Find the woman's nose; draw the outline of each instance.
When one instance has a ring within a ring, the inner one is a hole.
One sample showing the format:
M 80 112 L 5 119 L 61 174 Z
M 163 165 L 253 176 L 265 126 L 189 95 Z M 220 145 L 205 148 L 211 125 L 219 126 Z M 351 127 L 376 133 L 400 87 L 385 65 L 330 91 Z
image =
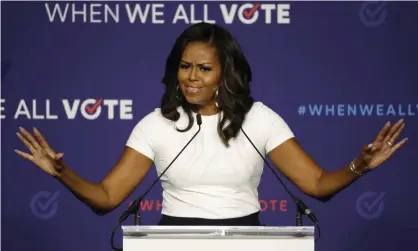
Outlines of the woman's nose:
M 192 67 L 190 72 L 189 75 L 189 80 L 192 81 L 196 81 L 198 76 L 197 75 L 197 69 L 196 67 Z

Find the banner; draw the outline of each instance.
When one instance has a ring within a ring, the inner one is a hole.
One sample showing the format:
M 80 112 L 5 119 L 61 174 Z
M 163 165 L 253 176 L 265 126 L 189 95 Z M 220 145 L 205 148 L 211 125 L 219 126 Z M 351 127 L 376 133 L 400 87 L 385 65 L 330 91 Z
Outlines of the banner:
M 363 146 L 371 142 L 387 121 L 395 122 L 401 118 L 405 119 L 406 127 L 402 136 L 410 138 L 403 148 L 376 170 L 362 177 L 328 201 L 319 201 L 304 194 L 293 184 L 282 176 L 286 185 L 310 207 L 320 222 L 321 235 L 315 250 L 358 250 L 400 250 L 417 245 L 418 221 L 413 212 L 418 184 L 417 130 L 418 126 L 418 43 L 416 2 L 237 2 L 74 2 L 60 1 L 55 2 L 2 2 L 1 99 L 1 171 L 2 249 L 15 251 L 26 250 L 39 251 L 110 250 L 110 234 L 119 216 L 133 200 L 147 189 L 157 176 L 154 167 L 134 193 L 112 212 L 104 216 L 97 216 L 58 181 L 14 153 L 14 149 L 27 150 L 15 135 L 20 126 L 30 130 L 35 127 L 41 131 L 54 149 L 64 153 L 66 161 L 77 174 L 92 182 L 99 182 L 111 169 L 119 158 L 134 126 L 146 115 L 158 107 L 164 90 L 162 79 L 166 59 L 176 39 L 186 27 L 202 21 L 221 25 L 231 31 L 241 45 L 253 71 L 252 95 L 279 114 L 290 126 L 302 146 L 323 169 L 330 171 L 340 169 L 358 156 Z M 295 204 L 266 166 L 259 189 L 262 223 L 268 226 L 288 226 L 296 223 Z M 154 225 L 158 223 L 162 206 L 161 187 L 159 182 L 140 205 L 143 224 Z M 122 245 L 121 230 L 115 236 L 117 247 Z M 312 225 L 308 218 L 303 218 L 304 225 Z M 124 224 L 133 224 L 132 217 Z

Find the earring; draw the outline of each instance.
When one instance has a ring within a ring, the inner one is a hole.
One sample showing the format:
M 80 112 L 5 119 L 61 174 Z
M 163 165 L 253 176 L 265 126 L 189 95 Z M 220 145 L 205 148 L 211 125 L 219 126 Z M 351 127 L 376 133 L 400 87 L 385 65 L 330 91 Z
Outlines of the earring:
M 219 106 L 216 100 L 217 100 L 218 95 L 219 91 L 219 90 L 218 88 L 215 94 L 215 103 L 216 107 L 220 108 L 219 107 Z
M 179 101 L 181 99 L 179 95 L 179 85 L 177 85 L 176 91 L 177 89 L 176 93 L 176 97 Z

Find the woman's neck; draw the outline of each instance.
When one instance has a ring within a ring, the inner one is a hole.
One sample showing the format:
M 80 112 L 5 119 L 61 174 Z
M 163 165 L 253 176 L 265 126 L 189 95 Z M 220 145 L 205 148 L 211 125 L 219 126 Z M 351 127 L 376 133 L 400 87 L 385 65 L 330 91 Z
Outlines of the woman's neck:
M 214 104 L 212 105 L 208 105 L 200 106 L 199 109 L 199 113 L 203 116 L 209 116 L 217 114 L 219 112 L 219 108 Z

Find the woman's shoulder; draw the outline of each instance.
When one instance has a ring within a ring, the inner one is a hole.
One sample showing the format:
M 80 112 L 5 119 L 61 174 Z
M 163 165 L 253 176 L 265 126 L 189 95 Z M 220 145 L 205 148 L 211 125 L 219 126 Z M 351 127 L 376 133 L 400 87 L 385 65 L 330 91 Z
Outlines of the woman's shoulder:
M 142 116 L 137 122 L 136 127 L 140 127 L 140 128 L 148 130 L 157 129 L 158 127 L 166 125 L 168 121 L 163 115 L 160 108 L 156 108 Z
M 177 108 L 177 111 L 181 114 L 180 118 L 176 121 L 171 120 L 165 117 L 162 112 L 161 108 L 158 107 L 144 115 L 137 123 L 137 126 L 145 129 L 145 128 L 149 130 L 156 131 L 166 129 L 170 129 L 175 128 L 180 125 L 185 124 L 187 121 L 187 117 L 184 113 L 181 108 Z
M 267 105 L 261 101 L 255 101 L 252 106 L 248 113 L 247 117 L 250 117 L 260 119 L 264 119 L 262 120 L 269 119 L 273 119 L 280 118 L 280 115 L 272 108 Z
M 163 121 L 164 119 L 160 108 L 155 108 L 155 109 L 145 114 L 139 121 L 139 123 L 147 124 L 150 123 L 158 123 Z

